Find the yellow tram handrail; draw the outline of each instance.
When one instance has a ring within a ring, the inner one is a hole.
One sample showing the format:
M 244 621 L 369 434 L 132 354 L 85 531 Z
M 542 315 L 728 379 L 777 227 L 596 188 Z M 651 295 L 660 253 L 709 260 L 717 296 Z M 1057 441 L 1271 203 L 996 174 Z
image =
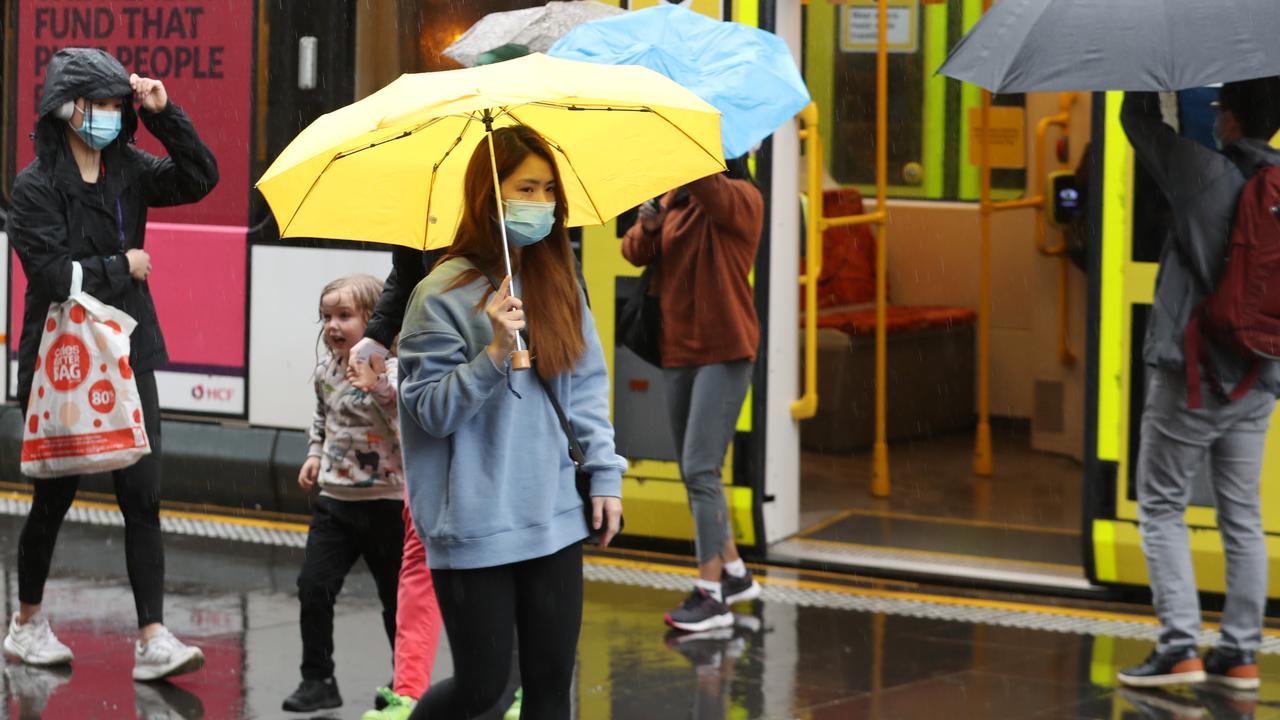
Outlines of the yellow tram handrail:
M 822 213 L 820 135 L 818 129 L 818 112 L 816 104 L 811 102 L 798 114 L 804 125 L 798 133 L 805 146 L 808 173 L 807 184 L 808 210 L 806 218 L 805 272 L 798 278 L 805 292 L 804 351 L 804 374 L 803 395 L 791 403 L 790 411 L 794 420 L 810 419 L 816 415 L 818 403 L 817 375 L 817 286 L 822 270 L 822 242 L 821 237 Z
M 805 293 L 804 346 L 805 369 L 803 394 L 790 405 L 792 417 L 798 421 L 815 417 L 818 406 L 817 371 L 817 288 L 823 270 L 823 236 L 827 229 L 884 222 L 886 213 L 880 208 L 875 212 L 853 215 L 828 217 L 824 215 L 822 180 L 823 159 L 818 109 L 816 103 L 811 103 L 798 115 L 803 124 L 798 133 L 799 137 L 804 143 L 806 157 L 808 210 L 806 218 L 805 271 L 799 279 Z

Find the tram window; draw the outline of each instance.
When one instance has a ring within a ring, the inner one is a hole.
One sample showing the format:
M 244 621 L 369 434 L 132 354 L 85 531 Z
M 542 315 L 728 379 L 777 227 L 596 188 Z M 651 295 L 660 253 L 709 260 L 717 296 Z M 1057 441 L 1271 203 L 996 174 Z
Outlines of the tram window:
M 875 85 L 876 55 L 872 53 L 849 53 L 837 51 L 834 60 L 835 87 L 832 123 L 830 171 L 838 183 L 871 184 L 875 182 L 876 156 L 876 108 Z M 897 53 L 889 55 L 889 74 L 894 81 L 889 98 L 889 178 L 903 178 L 907 164 L 921 164 L 924 150 L 923 107 L 925 69 L 921 53 Z
M 967 119 L 979 96 L 959 81 L 936 79 L 933 73 L 949 49 L 961 40 L 971 0 L 948 0 L 944 9 L 917 5 L 915 49 L 898 48 L 888 56 L 889 92 L 888 180 L 890 196 L 972 201 L 978 198 L 977 170 L 970 162 Z M 863 44 L 850 51 L 846 15 L 823 3 L 808 3 L 807 42 L 809 82 L 831 84 L 830 108 L 819 101 L 824 123 L 830 130 L 828 169 L 836 183 L 866 187 L 876 183 L 876 54 Z M 993 169 L 992 186 L 1001 200 L 1025 194 L 1028 175 L 1025 169 Z M 1024 95 L 1012 94 L 993 97 L 995 107 L 1025 108 Z M 813 33 L 831 33 L 830 39 L 814 40 Z M 945 91 L 934 94 L 937 82 L 945 83 Z

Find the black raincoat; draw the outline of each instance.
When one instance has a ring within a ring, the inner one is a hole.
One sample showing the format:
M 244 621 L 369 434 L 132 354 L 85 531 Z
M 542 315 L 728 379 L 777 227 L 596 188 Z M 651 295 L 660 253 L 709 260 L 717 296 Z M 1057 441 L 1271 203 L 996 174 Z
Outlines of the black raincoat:
M 171 101 L 160 113 L 140 112 L 142 124 L 165 146 L 169 157 L 158 158 L 130 145 L 139 120 L 133 109 L 129 76 L 117 59 L 97 49 L 72 48 L 56 53 L 47 70 L 36 133 L 36 159 L 17 175 L 8 224 L 9 241 L 16 252 L 28 281 L 19 349 L 18 398 L 24 405 L 31 389 L 33 368 L 49 303 L 66 299 L 71 289 L 73 260 L 83 267 L 83 291 L 131 315 L 138 323 L 132 337 L 131 365 L 138 371 L 153 370 L 169 361 L 148 284 L 132 279 L 124 251 L 143 247 L 148 208 L 192 203 L 206 196 L 219 181 L 215 158 L 199 137 L 187 115 Z M 97 183 L 84 183 L 70 149 L 66 122 L 53 116 L 59 105 L 78 98 L 101 99 L 125 96 L 121 135 L 102 151 L 102 169 Z

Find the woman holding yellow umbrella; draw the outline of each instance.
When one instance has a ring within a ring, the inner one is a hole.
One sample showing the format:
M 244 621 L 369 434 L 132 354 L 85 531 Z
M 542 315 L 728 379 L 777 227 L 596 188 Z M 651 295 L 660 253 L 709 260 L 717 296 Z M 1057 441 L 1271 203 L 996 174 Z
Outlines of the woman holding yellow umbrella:
M 367 99 L 320 118 L 291 143 L 259 182 L 285 237 L 356 237 L 422 249 L 449 246 L 449 256 L 413 293 L 401 337 L 401 428 L 413 520 L 425 544 L 454 658 L 455 676 L 424 695 L 412 716 L 431 719 L 476 717 L 494 705 L 507 680 L 513 634 L 519 633 L 525 717 L 566 718 L 582 601 L 581 543 L 593 529 L 606 544 L 620 527 L 623 460 L 614 453 L 603 351 L 574 273 L 566 227 L 603 222 L 657 194 L 724 169 L 718 111 L 672 81 L 644 68 L 594 65 L 533 55 L 492 66 L 402 77 Z M 526 359 L 521 337 L 526 325 L 533 372 L 516 372 Z M 582 491 L 574 480 L 579 472 L 589 480 Z
M 482 714 L 499 699 L 509 675 L 513 635 L 518 633 L 524 715 L 542 718 L 569 717 L 569 696 L 582 608 L 582 541 L 587 533 L 565 438 L 552 397 L 560 403 L 584 455 L 580 470 L 591 477 L 592 529 L 603 530 L 602 545 L 613 539 L 621 517 L 621 478 L 627 463 L 615 453 L 609 415 L 609 382 L 603 351 L 575 273 L 567 234 L 564 194 L 550 147 L 534 131 L 517 125 L 493 133 L 493 159 L 484 143 L 474 151 L 466 173 L 466 202 L 458 232 L 445 259 L 416 290 L 409 304 L 400 344 L 403 448 L 413 484 L 413 514 L 426 525 L 423 537 L 453 655 L 455 675 L 423 695 L 412 718 L 467 718 Z M 514 374 L 510 358 L 527 323 L 530 350 L 537 357 L 533 373 Z M 503 250 L 503 230 L 510 244 L 510 276 Z M 494 211 L 496 194 L 502 199 L 502 222 Z M 517 282 L 528 308 L 510 292 Z

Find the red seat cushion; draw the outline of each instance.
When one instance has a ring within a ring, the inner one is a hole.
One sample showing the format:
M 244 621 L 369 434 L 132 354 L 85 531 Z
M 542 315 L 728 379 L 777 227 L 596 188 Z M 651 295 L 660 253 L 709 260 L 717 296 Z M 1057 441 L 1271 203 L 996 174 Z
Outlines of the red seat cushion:
M 902 333 L 937 327 L 954 327 L 974 324 L 977 315 L 974 311 L 963 308 L 932 306 L 889 306 L 886 310 L 886 325 L 888 334 Z M 819 312 L 818 327 L 838 330 L 852 336 L 869 336 L 875 334 L 876 312 L 874 307 L 860 307 L 855 309 L 842 310 L 838 308 Z

